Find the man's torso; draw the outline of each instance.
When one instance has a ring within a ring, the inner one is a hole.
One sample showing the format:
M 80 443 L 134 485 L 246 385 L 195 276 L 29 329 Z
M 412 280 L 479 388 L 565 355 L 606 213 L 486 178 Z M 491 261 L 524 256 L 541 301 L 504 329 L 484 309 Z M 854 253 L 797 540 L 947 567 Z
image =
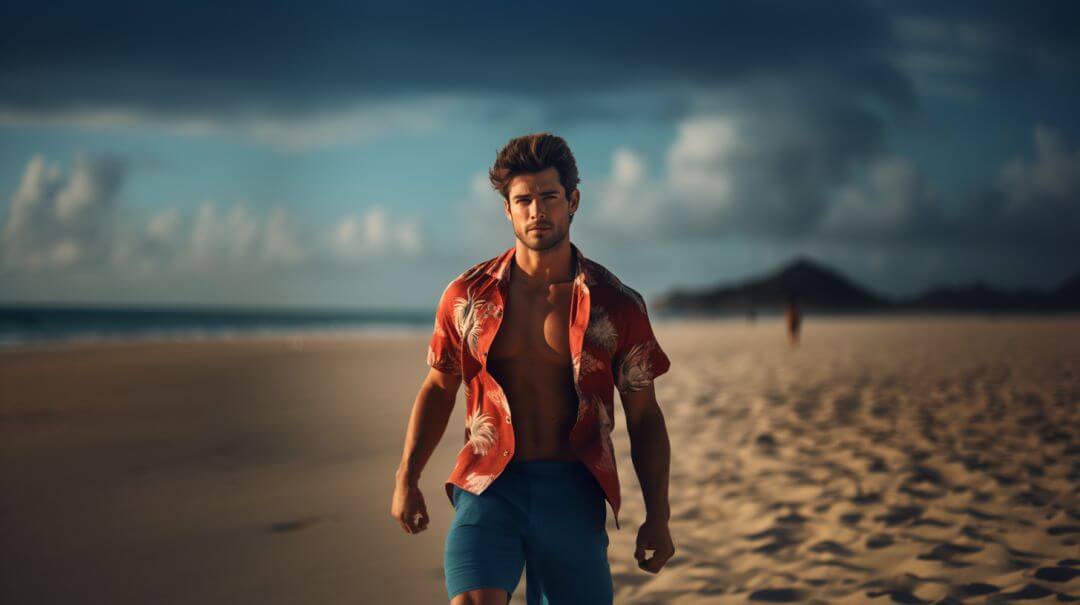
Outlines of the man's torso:
M 515 460 L 552 459 L 574 460 L 576 456 L 570 446 L 569 435 L 576 419 L 578 400 L 574 385 L 569 339 L 569 316 L 573 281 L 567 281 L 530 289 L 512 278 L 501 323 L 489 352 L 486 368 L 504 390 L 511 410 L 515 443 Z

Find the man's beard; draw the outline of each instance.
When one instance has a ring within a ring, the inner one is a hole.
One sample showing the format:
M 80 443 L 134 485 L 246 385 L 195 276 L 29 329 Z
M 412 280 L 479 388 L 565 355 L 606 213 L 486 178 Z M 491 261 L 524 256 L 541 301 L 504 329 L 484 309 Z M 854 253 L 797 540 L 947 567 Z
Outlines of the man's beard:
M 518 236 L 518 240 L 524 244 L 530 249 L 536 251 L 544 251 L 555 247 L 561 243 L 566 237 L 568 231 L 562 231 L 553 226 L 548 232 L 547 236 L 543 237 L 539 240 L 532 240 L 527 233 L 525 238 Z

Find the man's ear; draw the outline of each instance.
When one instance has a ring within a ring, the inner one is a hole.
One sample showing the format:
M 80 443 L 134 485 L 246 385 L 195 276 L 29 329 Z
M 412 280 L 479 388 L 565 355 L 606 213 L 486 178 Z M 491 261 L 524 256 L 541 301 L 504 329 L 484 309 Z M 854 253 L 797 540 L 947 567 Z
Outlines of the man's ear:
M 580 199 L 580 190 L 576 188 L 571 194 L 569 202 L 569 213 L 576 213 L 577 211 Z
M 504 198 L 504 214 L 508 221 L 513 222 L 509 207 L 509 202 L 507 198 Z

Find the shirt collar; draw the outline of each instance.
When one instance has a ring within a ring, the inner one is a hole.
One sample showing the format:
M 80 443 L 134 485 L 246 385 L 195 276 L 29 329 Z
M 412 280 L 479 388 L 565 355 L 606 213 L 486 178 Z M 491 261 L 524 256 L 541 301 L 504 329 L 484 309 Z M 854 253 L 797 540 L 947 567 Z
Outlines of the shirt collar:
M 496 260 L 492 267 L 488 270 L 488 274 L 497 280 L 503 285 L 508 284 L 511 272 L 511 264 L 514 260 L 515 256 L 515 247 L 511 247 L 500 256 Z M 587 270 L 587 260 L 576 245 L 571 242 L 572 258 L 576 262 L 575 281 L 581 284 L 591 283 L 590 275 Z

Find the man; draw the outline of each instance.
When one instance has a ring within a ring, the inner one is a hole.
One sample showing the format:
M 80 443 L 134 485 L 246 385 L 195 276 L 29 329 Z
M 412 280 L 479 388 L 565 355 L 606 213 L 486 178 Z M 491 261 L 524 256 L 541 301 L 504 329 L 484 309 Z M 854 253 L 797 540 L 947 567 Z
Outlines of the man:
M 789 342 L 792 348 L 798 347 L 799 342 L 799 333 L 801 321 L 801 312 L 796 301 L 796 297 L 794 293 L 788 294 L 788 304 L 785 313 L 785 318 L 787 327 Z
M 606 501 L 611 504 L 617 528 L 620 494 L 611 441 L 614 389 L 619 389 L 631 443 L 631 455 L 646 504 L 646 518 L 638 532 L 635 556 L 641 569 L 656 574 L 675 551 L 669 531 L 668 478 L 670 449 L 665 423 L 654 393 L 653 379 L 668 370 L 670 363 L 654 337 L 643 298 L 599 264 L 585 258 L 567 236 L 579 203 L 578 174 L 574 158 L 564 139 L 544 132 L 512 139 L 499 153 L 488 177 L 503 197 L 505 215 L 517 236 L 514 247 L 465 271 L 446 287 L 439 303 L 427 358 L 430 371 L 413 405 L 390 513 L 409 534 L 427 529 L 428 515 L 417 479 L 446 427 L 460 384 L 465 383 L 466 415 L 465 443 L 445 488 L 456 513 L 445 541 L 444 570 L 451 605 L 507 603 L 525 567 L 528 604 L 611 604 L 612 582 L 607 560 Z

